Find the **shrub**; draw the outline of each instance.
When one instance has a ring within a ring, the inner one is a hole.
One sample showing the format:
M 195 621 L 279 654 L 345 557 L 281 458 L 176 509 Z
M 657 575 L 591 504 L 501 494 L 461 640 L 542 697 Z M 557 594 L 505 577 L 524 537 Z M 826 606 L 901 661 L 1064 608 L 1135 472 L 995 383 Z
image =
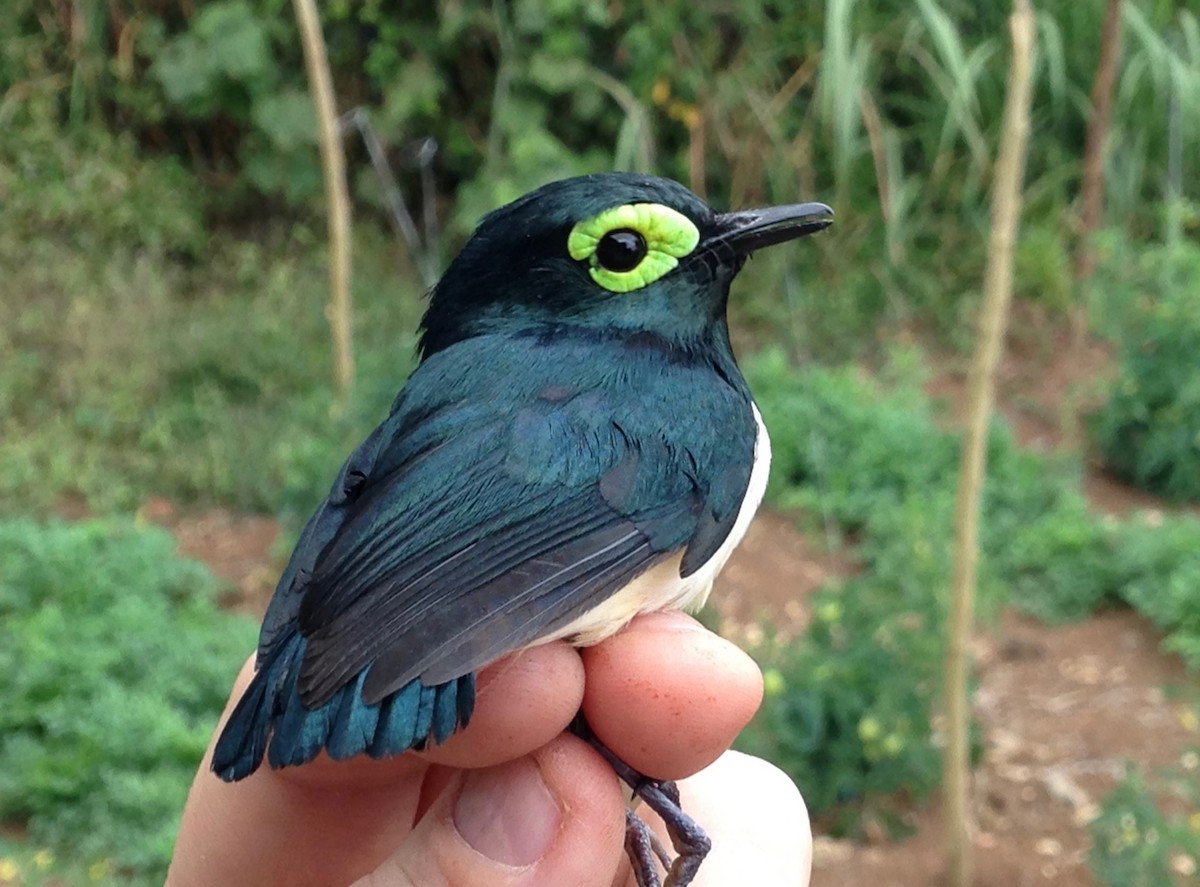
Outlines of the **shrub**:
M 844 829 L 853 829 L 854 817 L 879 794 L 902 790 L 919 797 L 935 785 L 939 775 L 930 717 L 939 698 L 959 437 L 939 427 L 932 404 L 921 391 L 919 376 L 893 357 L 883 374 L 892 380 L 883 386 L 855 368 L 792 368 L 780 351 L 767 351 L 747 363 L 746 372 L 772 437 L 774 460 L 769 496 L 776 505 L 798 509 L 809 528 L 851 539 L 862 574 L 818 593 L 811 603 L 812 628 L 789 645 L 769 644 L 759 651 L 768 688 L 762 711 L 740 739 L 741 746 L 773 760 L 797 778 L 816 814 L 834 807 Z M 992 428 L 982 509 L 979 602 L 983 616 L 1008 600 L 1045 620 L 1080 619 L 1107 602 L 1127 602 L 1168 632 L 1165 646 L 1200 667 L 1200 520 L 1159 516 L 1117 521 L 1093 515 L 1079 491 L 1079 465 L 1019 449 L 1001 421 Z
M 854 538 L 863 574 L 819 593 L 812 602 L 813 625 L 791 645 L 768 645 L 758 652 L 766 674 L 766 697 L 760 714 L 738 741 L 740 747 L 773 760 L 796 778 L 815 814 L 835 810 L 835 830 L 853 832 L 858 814 L 882 796 L 902 789 L 919 798 L 937 783 L 940 757 L 931 734 L 931 708 L 939 692 L 956 446 L 953 437 L 935 426 L 932 407 L 909 376 L 887 390 L 852 368 L 833 370 L 811 367 L 797 373 L 779 352 L 766 352 L 748 363 L 747 372 L 773 441 L 772 501 L 804 509 L 809 519 Z
M 11 269 L 0 305 L 0 353 L 5 355 L 0 380 L 0 516 L 51 516 L 64 500 L 81 502 L 92 514 L 132 513 L 149 497 L 165 496 L 179 503 L 273 513 L 302 521 L 327 489 L 344 457 L 382 418 L 415 360 L 415 327 L 423 306 L 419 292 L 399 280 L 393 260 L 368 230 L 358 240 L 366 248 L 355 270 L 358 370 L 354 395 L 344 415 L 333 416 L 328 324 L 322 312 L 328 296 L 322 256 L 301 227 L 269 231 L 264 244 L 215 237 L 209 244 L 211 264 L 190 270 L 160 254 L 115 247 L 104 253 L 74 253 L 53 242 L 34 240 L 24 243 L 0 230 L 0 266 Z
M 1200 866 L 1200 789 L 1196 777 L 1200 754 L 1194 749 L 1184 753 L 1180 766 L 1160 775 L 1149 777 L 1130 765 L 1115 790 L 1104 799 L 1101 814 L 1090 826 L 1092 841 L 1089 863 L 1098 881 L 1110 887 L 1169 887 L 1173 884 L 1192 884 Z
M 1200 246 L 1183 241 L 1174 245 L 1142 249 L 1129 272 L 1114 268 L 1117 293 L 1109 297 L 1124 305 L 1119 343 L 1120 353 L 1118 375 L 1105 406 L 1091 418 L 1093 440 L 1113 473 L 1144 490 L 1175 500 L 1200 500 L 1200 374 L 1196 370 L 1196 356 L 1200 349 Z
M 104 254 L 116 248 L 157 250 L 196 258 L 204 252 L 203 204 L 200 183 L 172 156 L 146 162 L 129 133 L 114 135 L 96 127 L 64 131 L 41 119 L 24 126 L 6 128 L 5 138 L 0 140 L 0 203 L 3 207 L 4 250 L 16 253 L 4 263 L 14 268 L 34 258 L 7 241 L 54 240 L 73 252 L 93 252 Z
M 218 612 L 213 599 L 218 585 L 206 568 L 176 556 L 174 540 L 164 531 L 139 529 L 127 523 L 95 521 L 73 525 L 15 520 L 0 523 L 0 698 L 0 818 L 26 821 L 30 841 L 124 872 L 136 880 L 162 883 L 186 793 L 239 665 L 254 647 L 255 628 L 247 619 Z
M 882 797 L 903 790 L 911 797 L 922 798 L 937 782 L 941 757 L 931 738 L 929 706 L 938 689 L 941 641 L 932 628 L 940 619 L 930 608 L 936 596 L 931 593 L 918 594 L 916 601 L 870 576 L 825 590 L 812 600 L 813 624 L 803 637 L 788 645 L 768 645 L 757 652 L 764 669 L 765 694 L 761 711 L 736 742 L 739 749 L 767 758 L 788 772 L 801 788 L 814 815 L 834 811 L 833 831 L 854 834 L 860 812 L 878 805 Z
M 1123 522 L 1115 533 L 1115 545 L 1120 554 L 1114 569 L 1117 589 L 1121 599 L 1140 612 L 1166 633 L 1164 648 L 1179 654 L 1192 669 L 1200 671 L 1200 520 L 1192 516 L 1164 516 L 1158 513 L 1148 513 Z

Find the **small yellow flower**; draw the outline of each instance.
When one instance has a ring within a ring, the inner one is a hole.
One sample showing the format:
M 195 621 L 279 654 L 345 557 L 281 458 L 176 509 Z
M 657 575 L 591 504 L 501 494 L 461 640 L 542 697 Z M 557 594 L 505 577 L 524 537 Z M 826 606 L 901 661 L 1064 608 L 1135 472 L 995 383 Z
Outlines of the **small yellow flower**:
M 32 858 L 34 866 L 40 871 L 44 871 L 50 868 L 54 863 L 55 859 L 53 853 L 49 849 L 43 848 L 36 851 Z
M 1188 820 L 1188 826 L 1191 831 L 1200 834 L 1200 811 L 1189 814 Z
M 665 108 L 669 117 L 679 122 L 683 123 L 689 128 L 695 128 L 699 120 L 699 113 L 695 106 L 678 99 L 671 99 Z
M 1138 845 L 1142 837 L 1140 831 L 1135 827 L 1122 830 L 1120 840 L 1126 848 L 1130 848 Z
M 880 723 L 876 718 L 868 716 L 859 721 L 857 730 L 860 740 L 866 743 L 878 739 L 882 733 L 882 727 Z
M 841 619 L 842 611 L 841 604 L 837 601 L 826 601 L 819 606 L 817 610 L 818 617 L 821 621 L 832 624 L 837 622 Z
M 651 98 L 654 103 L 661 106 L 667 101 L 670 96 L 670 86 L 666 79 L 660 77 L 655 82 L 651 91 Z
M 1185 730 L 1191 732 L 1195 732 L 1200 729 L 1200 718 L 1191 707 L 1183 706 L 1177 711 L 1178 720 Z
M 20 875 L 20 868 L 14 860 L 3 856 L 0 860 L 0 881 L 5 883 L 14 882 Z
M 893 758 L 898 756 L 903 750 L 905 746 L 905 739 L 899 734 L 894 732 L 885 737 L 883 744 L 883 750 L 886 755 Z
M 91 881 L 96 882 L 100 882 L 108 879 L 112 876 L 113 870 L 112 860 L 104 859 L 91 864 L 88 869 L 88 876 Z
M 776 668 L 767 668 L 763 674 L 763 679 L 764 695 L 768 697 L 776 697 L 781 695 L 787 690 L 787 683 L 782 673 Z

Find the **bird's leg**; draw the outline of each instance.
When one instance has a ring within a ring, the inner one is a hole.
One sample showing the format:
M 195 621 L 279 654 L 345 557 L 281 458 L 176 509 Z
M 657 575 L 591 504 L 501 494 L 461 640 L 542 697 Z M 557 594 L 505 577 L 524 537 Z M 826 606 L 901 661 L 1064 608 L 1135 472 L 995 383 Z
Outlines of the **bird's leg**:
M 638 887 L 661 887 L 662 883 L 655 864 L 655 857 L 662 863 L 664 869 L 669 869 L 671 861 L 661 843 L 646 822 L 640 818 L 631 807 L 625 810 L 626 824 L 625 847 Z
M 711 841 L 701 827 L 681 809 L 679 791 L 673 781 L 650 779 L 634 769 L 620 759 L 600 741 L 580 713 L 569 729 L 598 751 L 612 767 L 620 779 L 630 786 L 632 792 L 662 819 L 677 855 L 672 863 L 665 849 L 646 823 L 631 810 L 626 813 L 627 830 L 625 844 L 639 887 L 688 887 L 711 847 Z M 655 865 L 656 857 L 668 872 L 665 882 L 660 882 Z

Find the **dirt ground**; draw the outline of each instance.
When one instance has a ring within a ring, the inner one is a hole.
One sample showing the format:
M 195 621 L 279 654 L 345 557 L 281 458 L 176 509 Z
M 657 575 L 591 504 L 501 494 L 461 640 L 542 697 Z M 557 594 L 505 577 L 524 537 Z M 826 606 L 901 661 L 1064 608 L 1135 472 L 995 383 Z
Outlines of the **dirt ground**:
M 1156 632 L 1133 612 L 1115 610 L 1074 625 L 1050 627 L 1011 612 L 977 636 L 974 651 L 980 683 L 974 706 L 984 729 L 986 753 L 975 777 L 977 871 L 979 887 L 1081 886 L 1094 884 L 1086 863 L 1089 844 L 1086 826 L 1130 760 L 1152 768 L 1176 763 L 1184 750 L 1200 742 L 1194 722 L 1165 690 L 1196 685 L 1177 658 L 1160 653 Z M 713 600 L 728 636 L 753 643 L 760 619 L 796 633 L 807 623 L 806 597 L 829 579 L 854 570 L 852 558 L 804 537 L 784 515 L 762 513 L 718 581 Z M 1011 421 L 1023 445 L 1046 450 L 1075 445 L 1074 416 L 1094 400 L 1109 357 L 1099 345 L 1073 350 L 1063 334 L 1014 337 L 999 377 L 998 406 Z M 145 504 L 144 515 L 175 530 L 183 552 L 204 560 L 236 589 L 229 606 L 255 614 L 262 612 L 280 568 L 277 524 L 269 518 L 218 511 L 183 515 L 162 499 Z M 912 837 L 858 844 L 821 837 L 817 822 L 814 887 L 908 887 L 940 883 L 942 824 L 937 799 L 906 814 Z M 1097 470 L 1090 473 L 1085 488 L 1098 511 L 1119 514 L 1163 507 L 1152 498 L 1122 486 Z M 964 372 L 949 372 L 930 382 L 930 393 L 946 402 L 949 421 L 961 413 L 965 387 Z

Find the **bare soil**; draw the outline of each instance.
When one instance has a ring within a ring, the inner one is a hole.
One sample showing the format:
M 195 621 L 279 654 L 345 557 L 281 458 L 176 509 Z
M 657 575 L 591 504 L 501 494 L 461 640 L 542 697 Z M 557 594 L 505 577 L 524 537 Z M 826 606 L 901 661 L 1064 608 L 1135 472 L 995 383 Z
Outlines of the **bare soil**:
M 1047 626 L 1012 612 L 978 634 L 974 650 L 980 683 L 974 705 L 985 735 L 985 756 L 975 775 L 977 883 L 981 887 L 1018 887 L 1043 884 L 1074 887 L 1094 884 L 1085 860 L 1089 846 L 1087 825 L 1129 761 L 1152 768 L 1174 764 L 1200 737 L 1166 689 L 1196 685 L 1177 658 L 1159 652 L 1157 633 L 1134 612 L 1112 610 L 1075 625 Z M 851 574 L 855 568 L 852 552 L 832 551 L 822 541 L 804 537 L 785 515 L 762 513 L 722 574 L 713 597 L 725 634 L 753 644 L 763 620 L 785 633 L 802 631 L 808 619 L 808 596 L 829 579 Z M 1062 331 L 1022 335 L 1020 316 L 999 380 L 998 403 L 1023 445 L 1045 450 L 1078 446 L 1078 416 L 1096 401 L 1110 359 L 1104 347 L 1090 343 L 1075 349 Z M 277 551 L 278 527 L 273 519 L 218 510 L 195 514 L 181 513 L 165 500 L 151 500 L 142 513 L 176 532 L 182 552 L 203 560 L 235 589 L 229 606 L 256 615 L 264 610 L 285 553 Z M 817 823 L 814 887 L 909 887 L 941 883 L 942 812 L 936 799 L 905 814 L 909 838 L 859 844 L 822 837 Z M 1095 468 L 1084 486 L 1097 511 L 1116 514 L 1164 507 L 1151 497 L 1123 486 Z M 945 402 L 950 423 L 962 414 L 966 388 L 964 368 L 941 373 L 929 386 L 930 393 Z

